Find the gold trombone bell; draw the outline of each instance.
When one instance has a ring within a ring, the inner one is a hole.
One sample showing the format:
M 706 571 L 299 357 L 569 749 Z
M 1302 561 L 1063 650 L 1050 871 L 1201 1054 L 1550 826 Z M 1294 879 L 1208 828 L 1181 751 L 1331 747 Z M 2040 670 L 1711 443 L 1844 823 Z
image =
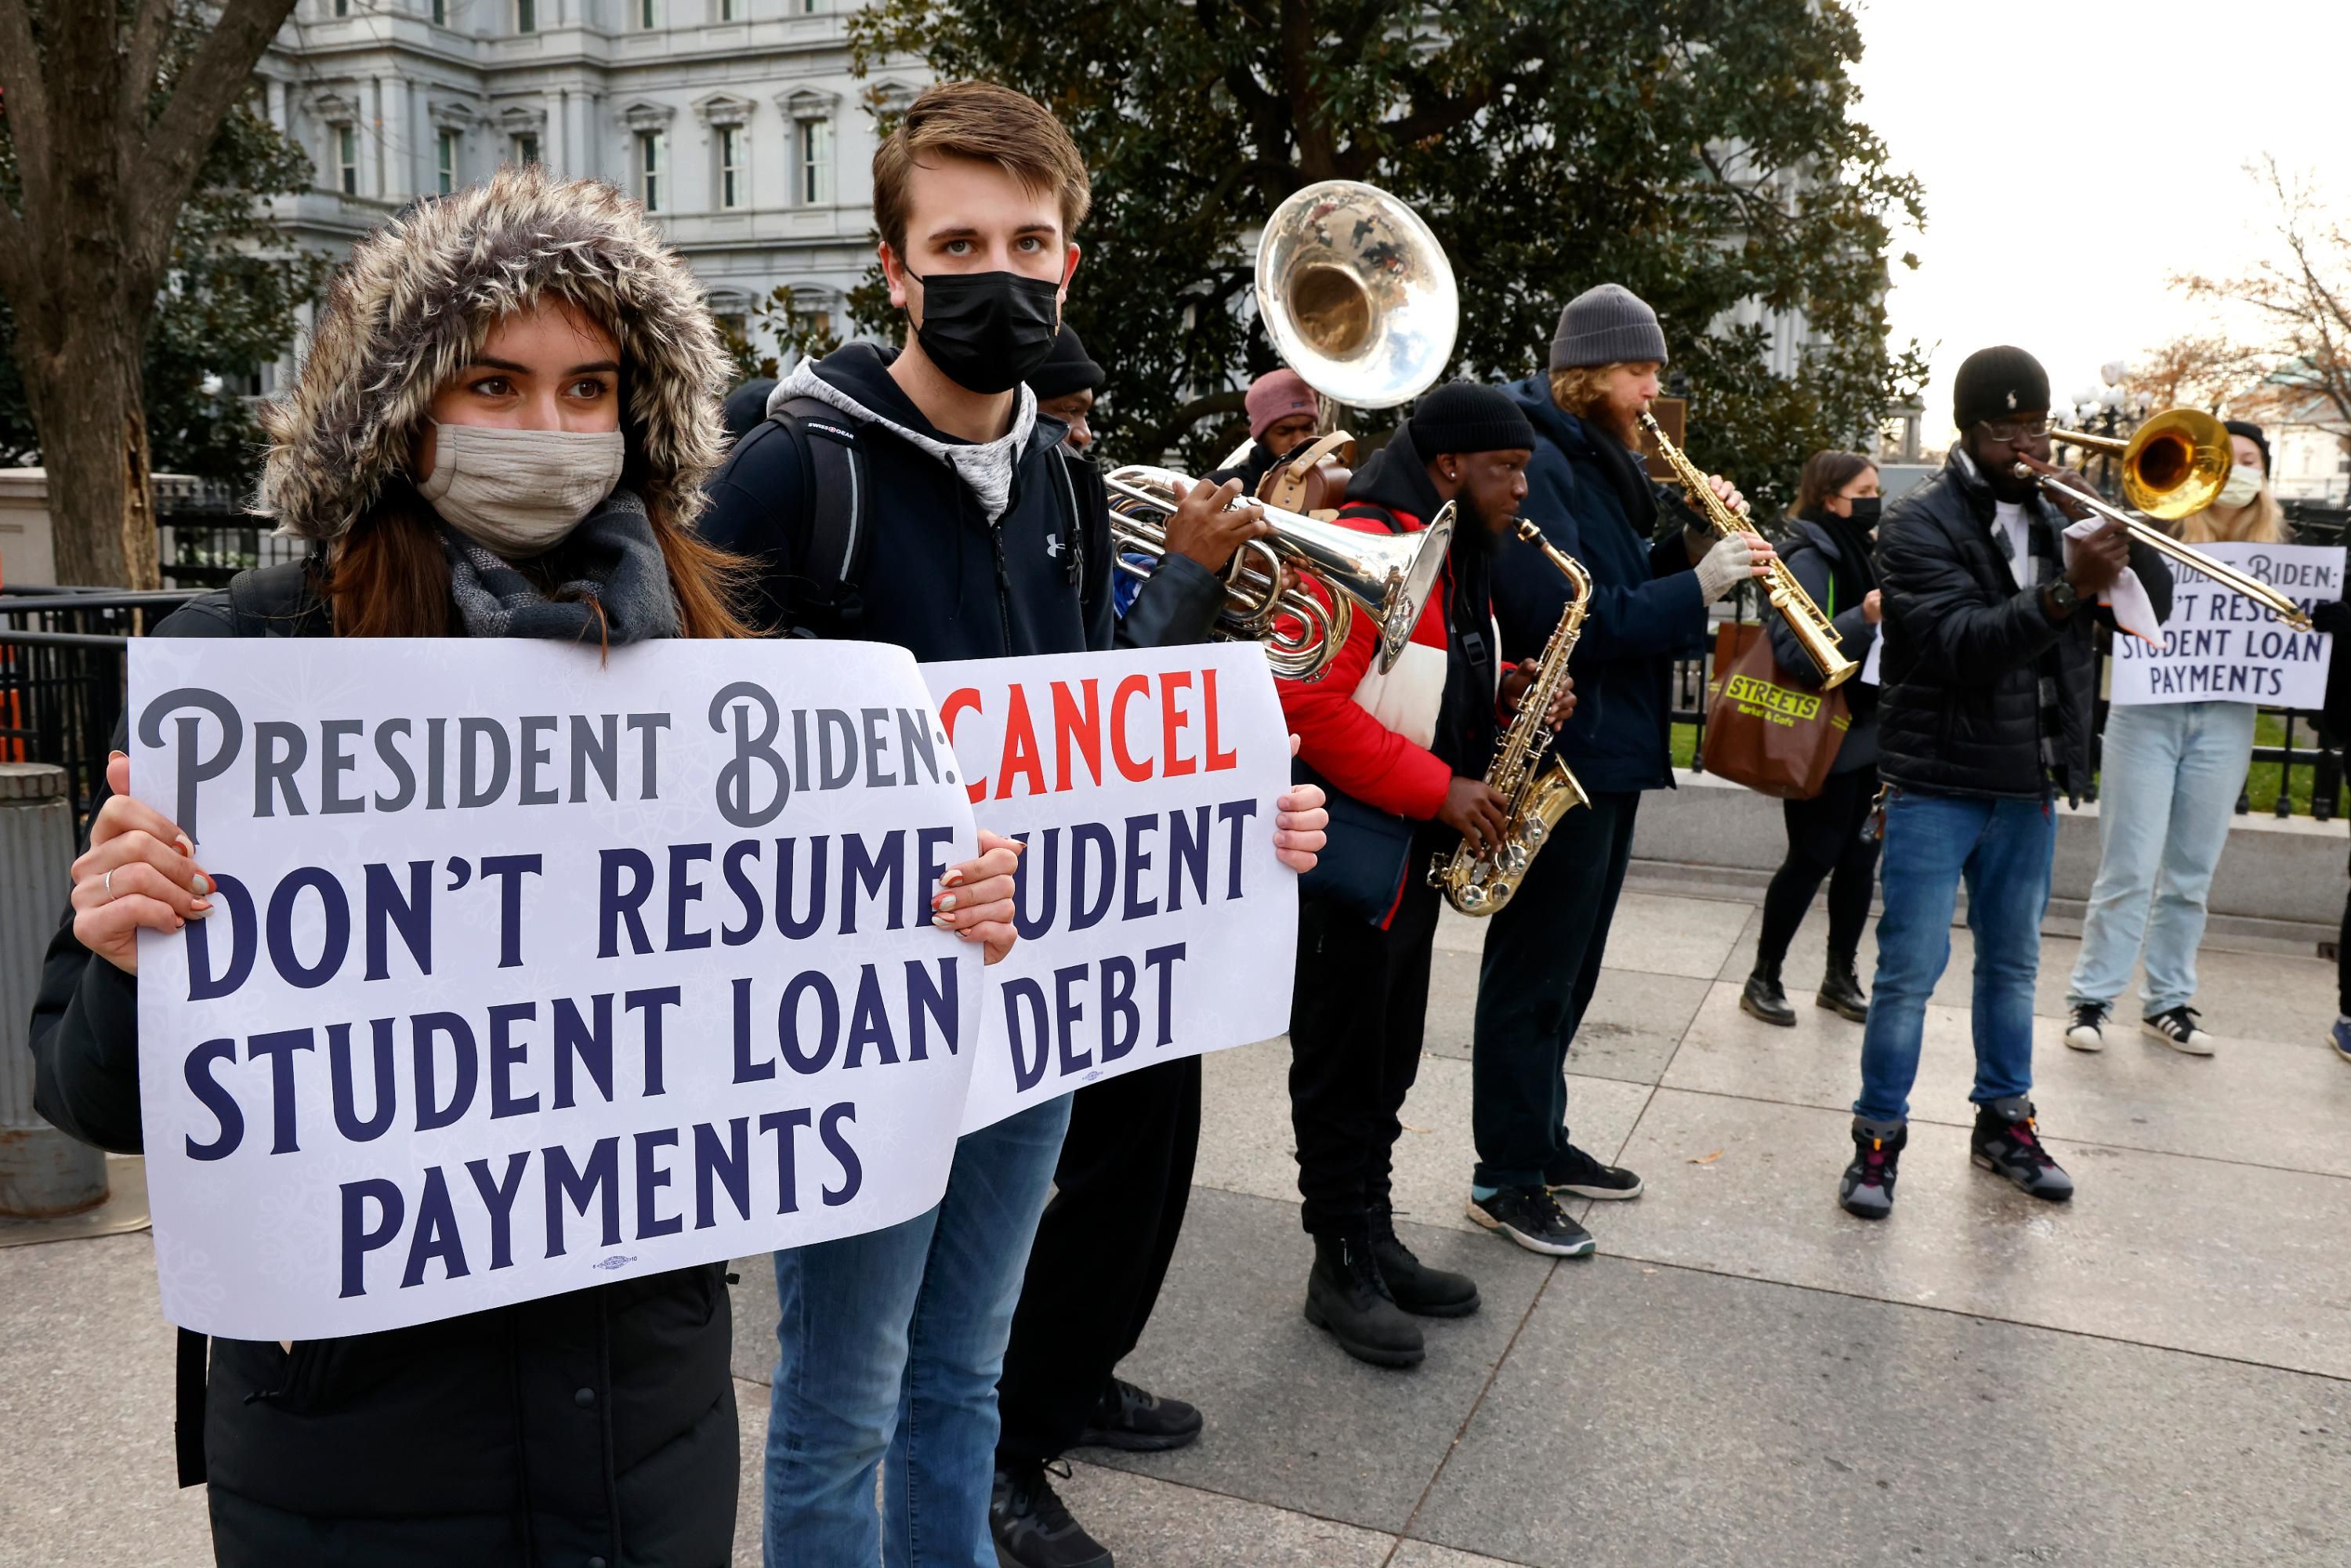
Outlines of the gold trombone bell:
M 2175 408 L 2152 415 L 2127 439 L 2065 429 L 2051 430 L 2050 438 L 2121 458 L 2124 496 L 2134 508 L 2162 520 L 2176 520 L 2210 506 L 2225 484 L 2232 465 L 2231 447 L 2226 427 L 2213 415 L 2191 408 Z

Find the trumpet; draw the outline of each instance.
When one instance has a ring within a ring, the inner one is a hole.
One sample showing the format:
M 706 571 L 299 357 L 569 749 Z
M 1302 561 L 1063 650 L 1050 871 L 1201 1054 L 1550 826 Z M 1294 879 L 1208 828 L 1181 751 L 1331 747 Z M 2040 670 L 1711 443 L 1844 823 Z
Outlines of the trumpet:
M 2121 456 L 2125 496 L 2139 510 L 2164 520 L 2179 518 L 2210 505 L 2228 478 L 2232 461 L 2227 431 L 2217 418 L 2194 409 L 2174 408 L 2151 416 L 2127 440 L 2063 429 L 2050 431 L 2051 439 Z M 2231 591 L 2263 605 L 2297 632 L 2312 631 L 2312 621 L 2295 601 L 2271 587 L 2137 519 L 2097 497 L 2053 483 L 2055 466 L 2020 455 L 2011 468 L 2017 477 L 2035 479 L 2044 491 L 2053 491 L 2124 527 L 2133 538 Z
M 1781 615 L 1822 676 L 1821 690 L 1834 688 L 1858 672 L 1860 664 L 1842 654 L 1838 632 L 1783 561 L 1774 556 L 1767 576 L 1769 603 Z M 1694 505 L 1699 507 L 1717 533 L 1723 536 L 1753 530 L 1716 496 L 1706 478 L 1665 434 L 1652 415 L 1644 410 L 1638 418 Z
M 1451 504 L 1416 535 L 1369 535 L 1269 506 L 1263 512 L 1271 532 L 1238 550 L 1226 572 L 1227 606 L 1216 631 L 1223 638 L 1262 642 L 1276 676 L 1302 681 L 1319 680 L 1344 644 L 1357 607 L 1372 615 L 1380 631 L 1379 667 L 1385 672 L 1400 656 L 1442 572 L 1454 525 Z M 1146 579 L 1166 551 L 1165 524 L 1178 504 L 1176 486 L 1190 481 L 1168 469 L 1139 465 L 1121 467 L 1106 476 L 1117 570 Z M 1295 579 L 1301 574 L 1318 579 L 1332 591 L 1330 608 Z M 1142 555 L 1151 564 L 1138 565 L 1128 555 Z

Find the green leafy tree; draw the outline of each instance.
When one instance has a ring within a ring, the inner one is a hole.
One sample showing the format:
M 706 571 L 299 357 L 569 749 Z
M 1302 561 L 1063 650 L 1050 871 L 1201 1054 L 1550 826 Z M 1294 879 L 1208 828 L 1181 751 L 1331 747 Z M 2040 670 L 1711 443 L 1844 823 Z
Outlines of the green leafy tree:
M 789 287 L 780 285 L 764 298 L 750 303 L 741 328 L 722 318 L 721 335 L 735 362 L 737 382 L 762 377 L 776 378 L 785 357 L 822 357 L 841 346 L 841 339 L 828 319 L 795 307 Z
M 1593 282 L 1620 281 L 1657 308 L 1691 402 L 1690 450 L 1767 506 L 1786 501 L 1803 458 L 1817 446 L 1865 443 L 1886 410 L 1924 379 L 1919 353 L 1888 351 L 1883 301 L 1890 218 L 1921 219 L 1919 190 L 1855 114 L 1858 25 L 1836 0 L 1458 0 L 1439 8 L 1397 0 L 879 0 L 852 25 L 862 65 L 893 53 L 920 55 L 944 76 L 995 79 L 1032 94 L 1062 116 L 1090 162 L 1096 204 L 1069 314 L 1091 342 L 1115 346 L 1099 427 L 1110 450 L 1209 462 L 1239 431 L 1239 383 L 1278 363 L 1253 311 L 1251 229 L 1294 189 L 1326 177 L 1368 180 L 1410 203 L 1432 225 L 1459 276 L 1464 308 L 1454 373 L 1513 377 L 1541 368 L 1560 305 Z M 1819 342 L 1791 378 L 1771 374 L 1767 329 L 1726 321 L 1748 301 L 1801 316 Z

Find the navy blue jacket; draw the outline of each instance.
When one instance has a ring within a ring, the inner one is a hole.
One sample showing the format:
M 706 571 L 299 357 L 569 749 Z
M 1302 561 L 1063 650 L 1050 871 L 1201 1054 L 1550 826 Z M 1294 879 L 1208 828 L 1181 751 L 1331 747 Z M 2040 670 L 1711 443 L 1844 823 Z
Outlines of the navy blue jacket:
M 1592 578 L 1592 601 L 1572 663 L 1578 707 L 1553 747 L 1587 790 L 1617 792 L 1671 787 L 1669 684 L 1674 659 L 1703 631 L 1705 606 L 1678 528 L 1653 546 L 1659 498 L 1655 485 L 1627 483 L 1617 458 L 1593 444 L 1614 437 L 1588 428 L 1552 402 L 1547 374 L 1538 374 L 1505 387 L 1535 427 L 1538 441 L 1526 474 L 1529 490 L 1523 511 L 1558 549 L 1576 559 Z M 1493 572 L 1493 601 L 1507 660 L 1539 655 L 1571 598 L 1571 586 L 1532 546 L 1511 538 L 1502 547 Z

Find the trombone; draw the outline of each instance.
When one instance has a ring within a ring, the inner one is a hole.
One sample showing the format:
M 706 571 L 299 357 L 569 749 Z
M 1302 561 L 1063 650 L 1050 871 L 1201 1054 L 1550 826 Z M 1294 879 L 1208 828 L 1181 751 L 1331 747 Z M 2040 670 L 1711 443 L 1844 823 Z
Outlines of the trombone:
M 2141 511 L 2158 519 L 2174 520 L 2210 506 L 2227 480 L 2233 462 L 2226 429 L 2216 417 L 2194 409 L 2174 407 L 2148 418 L 2127 440 L 2066 429 L 2052 429 L 2051 439 L 2121 457 L 2126 499 Z M 2295 631 L 2311 632 L 2312 621 L 2295 601 L 2271 586 L 2188 545 L 2095 497 L 2053 482 L 2057 467 L 2019 455 L 2012 471 L 2121 525 L 2135 540 L 2269 609 Z
M 1325 181 L 1301 188 L 1278 206 L 1260 236 L 1255 270 L 1260 315 L 1278 354 L 1326 402 L 1377 410 L 1407 402 L 1434 383 L 1450 355 L 1458 326 L 1458 292 L 1449 262 L 1429 228 L 1411 208 L 1376 187 L 1352 181 Z M 1371 614 L 1379 629 L 1378 669 L 1387 672 L 1401 655 L 1442 571 L 1454 524 L 1450 506 L 1418 534 L 1384 538 L 1367 535 L 1270 505 L 1264 513 L 1272 531 L 1238 552 L 1227 572 L 1228 604 L 1215 635 L 1265 643 L 1277 676 L 1309 681 L 1320 678 L 1343 644 L 1356 610 Z M 1165 525 L 1185 476 L 1161 467 L 1132 465 L 1109 474 L 1114 559 L 1128 575 L 1147 576 L 1165 549 Z M 1317 576 L 1331 591 L 1331 608 L 1291 577 Z M 1294 462 L 1311 466 L 1331 449 L 1318 442 Z M 1123 559 L 1129 554 L 1146 557 L 1152 567 Z

